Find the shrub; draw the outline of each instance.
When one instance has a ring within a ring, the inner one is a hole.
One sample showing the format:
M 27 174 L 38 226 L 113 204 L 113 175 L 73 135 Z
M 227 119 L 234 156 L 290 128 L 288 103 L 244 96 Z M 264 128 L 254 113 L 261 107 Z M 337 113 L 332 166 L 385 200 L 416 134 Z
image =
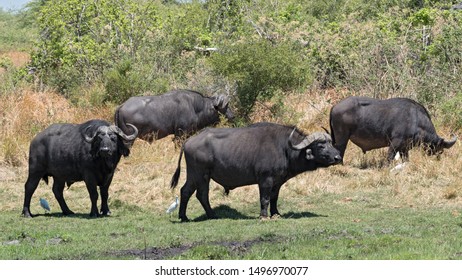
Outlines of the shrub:
M 444 102 L 442 102 L 441 108 L 442 110 L 444 123 L 447 125 L 450 125 L 453 129 L 458 130 L 462 129 L 462 109 L 460 105 L 462 104 L 462 92 L 458 92 L 454 97 L 447 99 L 446 98 Z
M 237 86 L 238 107 L 239 115 L 246 119 L 249 116 L 257 100 L 265 101 L 271 98 L 277 93 L 281 91 L 286 92 L 298 88 L 309 83 L 311 78 L 307 66 L 294 45 L 287 42 L 281 43 L 274 45 L 268 41 L 261 39 L 253 41 L 238 43 L 228 47 L 223 51 L 212 56 L 210 61 L 213 68 L 220 74 L 224 76 L 228 79 L 236 82 Z
M 124 60 L 118 64 L 112 69 L 108 71 L 105 80 L 105 96 L 104 100 L 119 103 L 123 102 L 130 97 L 140 93 L 142 90 L 142 84 L 141 82 L 142 78 L 133 71 L 132 61 L 128 60 Z

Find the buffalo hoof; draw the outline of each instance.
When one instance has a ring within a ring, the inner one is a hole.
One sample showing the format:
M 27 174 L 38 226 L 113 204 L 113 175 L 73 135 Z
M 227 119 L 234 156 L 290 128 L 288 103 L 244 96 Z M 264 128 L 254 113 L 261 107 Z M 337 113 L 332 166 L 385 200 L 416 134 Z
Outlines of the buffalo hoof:
M 25 212 L 23 210 L 22 216 L 26 218 L 32 218 L 35 216 L 33 215 L 29 212 L 30 211 Z
M 262 221 L 268 221 L 271 219 L 267 216 L 261 216 L 258 218 Z
M 69 210 L 65 211 L 64 210 L 62 214 L 66 216 L 73 215 L 75 214 L 73 211 Z
M 103 216 L 111 216 L 112 215 L 111 211 L 105 211 L 107 212 L 102 211 L 101 214 Z
M 279 213 L 275 213 L 277 214 L 273 214 L 271 217 L 271 220 L 276 220 L 282 217 L 281 216 Z
M 182 223 L 186 222 L 190 222 L 190 220 L 186 217 L 182 217 L 184 218 L 180 218 L 180 219 Z

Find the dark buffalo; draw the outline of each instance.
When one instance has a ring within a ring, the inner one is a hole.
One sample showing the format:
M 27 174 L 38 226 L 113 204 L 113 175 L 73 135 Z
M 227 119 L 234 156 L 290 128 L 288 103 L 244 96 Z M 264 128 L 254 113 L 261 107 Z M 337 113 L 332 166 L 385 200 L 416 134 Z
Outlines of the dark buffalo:
M 95 217 L 99 215 L 97 207 L 98 194 L 97 185 L 100 189 L 102 202 L 101 207 L 101 215 L 110 215 L 108 204 L 108 189 L 111 183 L 115 169 L 121 157 L 129 155 L 129 150 L 122 141 L 133 141 L 137 135 L 137 129 L 133 125 L 134 133 L 127 136 L 117 127 L 102 120 L 92 120 L 81 124 L 54 124 L 41 132 L 31 141 L 29 159 L 29 174 L 25 186 L 25 196 L 22 214 L 26 217 L 32 217 L 30 210 L 31 199 L 41 178 L 48 184 L 48 176 L 53 177 L 53 192 L 58 202 L 64 215 L 73 214 L 66 203 L 62 194 L 66 183 L 69 187 L 74 182 L 85 181 L 91 200 L 91 209 L 90 216 Z
M 348 97 L 332 107 L 330 114 L 330 126 L 332 138 L 335 146 L 340 152 L 343 157 L 349 139 L 363 150 L 364 153 L 370 150 L 385 147 L 389 147 L 388 152 L 388 161 L 392 161 L 398 151 L 404 160 L 408 160 L 408 152 L 413 146 L 422 145 L 427 148 L 428 154 L 439 154 L 445 149 L 452 147 L 456 141 L 456 136 L 451 141 L 447 141 L 437 135 L 437 134 L 428 112 L 422 105 L 410 99 L 404 98 L 393 98 L 385 100 L 381 100 L 365 97 Z
M 187 167 L 187 179 L 181 190 L 179 217 L 182 221 L 187 221 L 186 210 L 188 202 L 192 194 L 197 191 L 196 195 L 205 210 L 208 218 L 214 218 L 215 216 L 209 202 L 209 181 L 212 179 L 223 186 L 226 191 L 245 185 L 255 184 L 259 186 L 261 210 L 260 216 L 266 219 L 269 204 L 271 216 L 278 215 L 277 202 L 280 188 L 289 179 L 305 171 L 309 171 L 339 163 L 341 160 L 340 153 L 332 146 L 330 134 L 318 132 L 307 136 L 292 127 L 268 123 L 264 123 L 242 128 L 208 128 L 187 140 L 181 150 L 177 168 L 172 178 L 171 187 L 176 187 L 180 174 L 180 165 L 183 152 L 184 152 Z
M 177 139 L 183 135 L 188 135 L 207 126 L 215 124 L 219 122 L 219 113 L 224 114 L 230 121 L 234 116 L 228 105 L 229 99 L 223 95 L 212 97 L 206 97 L 198 92 L 187 90 L 173 90 L 162 95 L 154 96 L 140 96 L 132 97 L 116 109 L 115 114 L 115 124 L 121 128 L 126 134 L 132 132 L 125 124 L 130 123 L 136 126 L 139 132 L 138 137 L 151 143 L 154 139 L 161 139 L 173 133 Z

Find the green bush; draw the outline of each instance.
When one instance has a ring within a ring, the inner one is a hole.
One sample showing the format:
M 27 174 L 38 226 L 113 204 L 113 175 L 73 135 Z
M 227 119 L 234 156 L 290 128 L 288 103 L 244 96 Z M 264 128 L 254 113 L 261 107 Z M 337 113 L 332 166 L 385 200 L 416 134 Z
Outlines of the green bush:
M 449 99 L 447 99 L 443 102 L 441 106 L 443 115 L 443 119 L 445 124 L 451 126 L 451 128 L 455 130 L 459 130 L 462 129 L 462 110 L 461 106 L 462 102 L 462 92 L 458 92 L 455 96 Z
M 133 70 L 133 65 L 132 61 L 128 60 L 123 60 L 112 69 L 108 71 L 105 80 L 105 96 L 104 100 L 114 102 L 119 104 L 123 102 L 127 99 L 132 96 L 138 95 L 146 90 L 143 77 Z
M 240 43 L 230 46 L 221 52 L 213 55 L 210 61 L 213 69 L 218 73 L 224 76 L 228 79 L 236 82 L 237 86 L 238 107 L 240 116 L 247 118 L 251 112 L 257 100 L 267 100 L 274 96 L 276 93 L 281 91 L 285 92 L 296 89 L 310 83 L 311 76 L 305 61 L 302 58 L 294 45 L 290 43 L 281 43 L 275 45 L 266 40 L 261 39 L 255 41 Z

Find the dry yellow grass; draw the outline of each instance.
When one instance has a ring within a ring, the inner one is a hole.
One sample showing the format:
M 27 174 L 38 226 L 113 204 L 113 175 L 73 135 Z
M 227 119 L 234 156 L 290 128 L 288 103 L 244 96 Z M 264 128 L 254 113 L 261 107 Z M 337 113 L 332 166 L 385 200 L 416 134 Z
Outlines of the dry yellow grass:
M 377 203 L 377 207 L 399 208 L 406 207 L 424 208 L 429 207 L 462 207 L 462 190 L 460 178 L 462 163 L 460 157 L 461 147 L 460 140 L 450 150 L 446 150 L 440 158 L 426 156 L 418 149 L 411 150 L 410 161 L 403 170 L 396 172 L 389 171 L 393 166 L 385 165 L 386 149 L 376 150 L 363 155 L 359 148 L 350 143 L 346 152 L 344 165 L 336 166 L 299 175 L 287 182 L 281 190 L 280 200 L 287 201 L 304 211 L 310 211 L 311 197 L 326 195 L 333 195 L 335 204 L 342 205 L 357 202 Z M 29 142 L 36 133 L 53 122 L 81 122 L 93 118 L 101 118 L 112 121 L 113 108 L 101 108 L 90 110 L 73 106 L 66 99 L 52 92 L 35 93 L 27 89 L 14 96 L 0 96 L 1 129 L 0 140 L 0 191 L 2 198 L 0 210 L 14 210 L 20 213 L 23 196 L 23 186 L 27 176 L 27 158 Z M 179 186 L 172 191 L 169 186 L 171 178 L 177 166 L 179 149 L 175 147 L 170 136 L 151 144 L 137 139 L 129 157 L 121 160 L 110 189 L 110 201 L 131 205 L 152 210 L 154 215 L 164 215 L 166 208 L 178 193 L 185 179 L 185 163 L 183 162 Z M 328 116 L 330 107 L 345 93 L 322 92 L 303 95 L 292 95 L 287 98 L 286 109 L 291 116 L 298 116 L 294 123 L 308 133 L 328 127 Z M 258 189 L 255 185 L 235 189 L 226 197 L 219 185 L 212 183 L 210 189 L 210 200 L 213 208 L 223 204 L 237 209 L 249 207 L 255 210 L 255 216 L 258 216 Z M 64 193 L 71 209 L 86 213 L 89 209 L 89 198 L 83 183 L 77 183 Z M 44 187 L 43 181 L 33 198 L 44 197 L 57 207 L 50 186 Z M 197 200 L 192 198 L 189 207 L 195 209 L 202 209 Z M 443 127 L 436 127 L 442 137 L 448 135 Z M 267 115 L 260 120 L 278 121 Z M 279 210 L 284 211 L 283 202 Z

